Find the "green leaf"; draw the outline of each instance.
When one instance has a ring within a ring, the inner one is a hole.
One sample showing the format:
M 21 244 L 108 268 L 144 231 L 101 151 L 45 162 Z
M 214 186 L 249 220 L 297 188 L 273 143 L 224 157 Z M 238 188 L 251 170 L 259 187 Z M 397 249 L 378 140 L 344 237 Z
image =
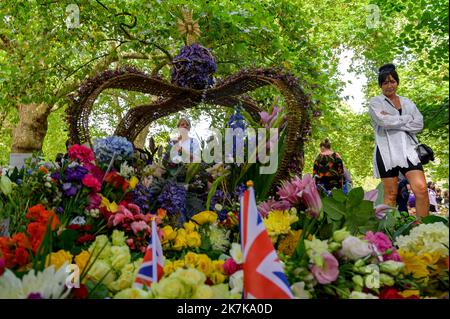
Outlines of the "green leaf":
M 348 197 L 346 204 L 346 207 L 349 208 L 358 206 L 362 201 L 364 197 L 364 191 L 362 187 L 356 187 L 358 188 L 354 188 L 349 192 Z
M 343 203 L 347 200 L 347 197 L 344 192 L 340 189 L 333 189 L 332 192 L 332 198 L 337 201 Z
M 328 197 L 323 197 L 322 200 L 324 212 L 327 216 L 328 217 L 335 221 L 338 221 L 344 217 L 346 213 L 344 204 L 337 201 L 333 199 Z
M 422 223 L 424 224 L 428 224 L 440 222 L 445 223 L 443 224 L 448 225 L 448 219 L 438 216 L 434 215 L 430 215 L 423 218 L 422 219 Z

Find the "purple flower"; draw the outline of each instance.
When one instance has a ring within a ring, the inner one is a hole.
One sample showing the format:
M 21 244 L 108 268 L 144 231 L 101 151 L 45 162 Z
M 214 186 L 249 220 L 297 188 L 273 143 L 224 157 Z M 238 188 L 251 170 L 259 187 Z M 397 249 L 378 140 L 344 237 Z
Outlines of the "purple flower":
M 281 211 L 287 210 L 291 208 L 291 203 L 286 200 L 281 200 L 277 201 L 273 199 L 269 199 L 268 201 L 262 202 L 258 205 L 258 210 L 262 217 L 266 217 L 269 212 L 275 210 L 283 210 Z
M 71 183 L 63 183 L 62 187 L 63 191 L 63 194 L 68 197 L 70 197 L 74 196 L 77 192 L 77 187 Z
M 141 211 L 145 212 L 149 211 L 149 207 L 150 205 L 153 200 L 153 195 L 151 192 L 150 187 L 145 187 L 142 183 L 138 183 L 132 194 L 133 198 L 133 202 L 141 209 Z
M 64 174 L 65 176 L 65 180 L 68 182 L 72 182 L 77 181 L 75 182 L 80 182 L 83 178 L 88 172 L 88 170 L 87 169 L 79 165 L 74 167 L 69 167 L 65 170 Z
M 234 194 L 238 199 L 239 199 L 247 188 L 244 183 L 241 183 L 241 184 L 237 186 L 235 191 Z
M 183 213 L 184 215 L 185 211 L 186 189 L 182 186 L 172 182 L 168 182 L 164 187 L 162 191 L 158 197 L 157 200 L 160 205 L 160 207 L 165 209 L 169 215 L 173 215 L 177 213 Z
M 365 192 L 364 196 L 364 200 L 368 200 L 374 202 L 375 202 L 378 196 L 378 191 L 379 190 L 375 189 L 367 192 Z
M 51 179 L 52 178 L 56 180 L 61 180 L 61 173 L 59 172 L 55 172 L 51 173 L 50 177 L 51 175 Z
M 223 209 L 218 213 L 218 218 L 220 222 L 224 221 L 226 220 L 228 215 L 227 210 Z
M 218 204 L 224 205 L 228 199 L 229 200 L 230 200 L 230 196 L 228 193 L 226 194 L 221 190 L 220 189 L 216 191 L 216 193 L 212 196 L 211 201 L 211 206 L 214 210 L 215 205 Z

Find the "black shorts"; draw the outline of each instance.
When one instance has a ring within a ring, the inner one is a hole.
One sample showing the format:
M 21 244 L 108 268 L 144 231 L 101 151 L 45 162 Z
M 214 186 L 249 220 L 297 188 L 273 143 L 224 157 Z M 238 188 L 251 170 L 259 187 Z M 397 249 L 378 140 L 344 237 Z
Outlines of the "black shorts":
M 376 153 L 376 159 L 377 165 L 379 172 L 381 178 L 398 177 L 400 172 L 404 175 L 406 176 L 406 172 L 413 170 L 418 170 L 423 171 L 423 167 L 421 163 L 416 164 L 418 165 L 414 165 L 408 160 L 407 159 L 408 167 L 400 167 L 398 166 L 386 171 L 380 152 L 377 146 Z

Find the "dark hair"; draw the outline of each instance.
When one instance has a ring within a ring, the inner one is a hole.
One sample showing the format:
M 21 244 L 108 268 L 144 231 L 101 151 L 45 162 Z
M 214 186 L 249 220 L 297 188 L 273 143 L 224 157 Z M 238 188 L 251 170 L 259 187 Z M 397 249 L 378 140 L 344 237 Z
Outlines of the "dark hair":
M 378 83 L 381 88 L 382 84 L 390 74 L 396 81 L 398 85 L 400 83 L 398 74 L 396 71 L 395 65 L 391 63 L 387 64 L 385 64 L 379 68 L 378 72 Z
M 326 138 L 320 143 L 320 147 L 323 147 L 327 149 L 331 149 L 331 144 L 328 138 Z

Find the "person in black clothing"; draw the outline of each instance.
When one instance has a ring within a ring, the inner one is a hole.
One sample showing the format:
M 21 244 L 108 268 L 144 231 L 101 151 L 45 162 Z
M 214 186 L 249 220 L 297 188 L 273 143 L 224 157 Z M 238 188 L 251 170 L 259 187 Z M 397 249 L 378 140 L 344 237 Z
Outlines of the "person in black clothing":
M 344 184 L 344 165 L 342 159 L 338 153 L 332 151 L 331 146 L 329 139 L 324 139 L 320 145 L 320 152 L 316 158 L 314 162 L 313 170 L 313 174 L 316 183 L 319 187 L 319 185 L 328 191 L 331 191 L 333 188 L 342 189 Z
M 409 191 L 407 185 L 409 184 L 408 180 L 405 178 L 398 183 L 397 201 L 398 211 L 401 212 L 408 212 L 408 207 Z

